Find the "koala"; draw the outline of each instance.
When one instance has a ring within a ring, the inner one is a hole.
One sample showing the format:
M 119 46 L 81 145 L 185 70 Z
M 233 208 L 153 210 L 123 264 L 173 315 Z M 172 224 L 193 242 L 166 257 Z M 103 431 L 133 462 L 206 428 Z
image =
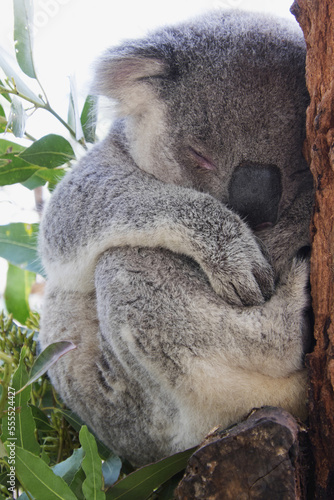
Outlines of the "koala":
M 308 258 L 301 251 L 309 246 L 309 226 L 313 197 L 312 177 L 302 154 L 305 115 L 308 99 L 304 76 L 305 46 L 301 32 L 293 22 L 234 10 L 213 13 L 148 34 L 144 39 L 128 41 L 105 52 L 96 65 L 94 92 L 112 99 L 118 113 L 107 136 L 87 153 L 56 187 L 42 218 L 39 241 L 41 257 L 48 277 L 40 333 L 41 348 L 60 340 L 72 340 L 77 349 L 63 356 L 49 371 L 52 382 L 66 404 L 79 415 L 109 448 L 136 467 L 198 444 L 215 425 L 230 426 L 243 418 L 254 406 L 279 405 L 302 419 L 306 414 L 306 374 L 303 363 L 310 332 L 307 311 L 310 305 Z

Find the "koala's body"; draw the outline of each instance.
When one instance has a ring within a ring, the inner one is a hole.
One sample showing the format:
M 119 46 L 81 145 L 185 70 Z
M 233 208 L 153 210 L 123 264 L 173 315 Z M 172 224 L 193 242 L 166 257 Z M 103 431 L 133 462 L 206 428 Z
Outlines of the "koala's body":
M 308 262 L 295 257 L 301 248 L 310 244 L 308 228 L 312 204 L 312 179 L 302 154 L 305 113 L 308 100 L 304 78 L 305 45 L 298 28 L 280 20 L 233 11 L 216 14 L 155 33 L 107 52 L 98 64 L 95 89 L 117 101 L 119 115 L 106 138 L 88 153 L 57 187 L 43 217 L 39 244 L 48 278 L 40 338 L 42 347 L 57 340 L 72 340 L 78 348 L 60 359 L 50 371 L 51 379 L 65 402 L 118 454 L 139 465 L 198 444 L 214 425 L 233 425 L 255 407 L 276 404 L 301 417 L 305 415 L 306 381 L 303 359 L 308 328 L 304 313 L 308 305 Z

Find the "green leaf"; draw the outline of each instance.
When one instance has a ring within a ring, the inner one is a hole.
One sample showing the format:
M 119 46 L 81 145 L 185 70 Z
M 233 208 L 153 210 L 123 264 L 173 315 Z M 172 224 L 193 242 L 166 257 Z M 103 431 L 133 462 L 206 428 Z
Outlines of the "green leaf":
M 3 139 L 0 139 L 0 156 L 3 157 L 3 155 L 11 153 L 15 154 L 16 153 L 18 154 L 26 149 L 25 147 L 18 144 L 14 142 Z
M 22 138 L 25 132 L 26 122 L 26 114 L 22 104 L 21 100 L 14 96 L 13 95 L 12 102 L 10 112 L 8 120 L 8 128 L 10 128 L 15 136 L 15 137 Z
M 23 181 L 16 181 L 22 183 L 25 187 L 33 191 L 36 187 L 43 186 L 47 183 L 49 183 L 48 189 L 51 190 L 59 183 L 66 173 L 66 168 L 60 168 L 54 169 L 40 168 L 38 166 L 38 170 L 31 175 L 27 180 Z M 1 167 L 0 172 L 1 174 Z
M 6 225 L 0 226 L 0 256 L 6 259 L 13 264 L 23 269 L 43 275 L 44 273 L 38 254 L 37 249 L 38 224 L 13 223 Z
M 11 103 L 11 96 L 9 94 L 5 93 L 0 93 L 0 95 L 2 95 L 7 101 Z M 3 84 L 2 80 L 0 80 L 0 85 L 1 87 L 5 87 L 4 82 Z M 1 65 L 0 63 L 0 67 L 1 69 Z
M 94 437 L 88 430 L 87 426 L 83 426 L 80 431 L 79 438 L 81 445 L 85 452 L 85 457 L 82 462 L 82 467 L 85 473 L 86 477 L 85 481 L 83 482 L 82 489 L 83 493 L 88 500 L 103 500 L 106 498 L 103 489 L 102 462 L 98 454 L 97 445 Z
M 36 141 L 28 148 L 20 154 L 20 157 L 33 164 L 48 168 L 54 168 L 72 160 L 75 159 L 74 152 L 71 145 L 64 137 L 54 134 L 49 134 Z
M 84 137 L 84 133 L 83 132 L 79 115 L 78 104 L 77 94 L 75 82 L 73 77 L 70 77 L 70 94 L 69 98 L 68 119 L 68 123 L 75 132 L 75 136 L 77 141 L 78 141 Z
M 62 462 L 55 465 L 52 469 L 54 473 L 58 476 L 63 478 L 67 484 L 71 484 L 76 474 L 81 467 L 82 462 L 85 455 L 83 448 L 79 448 L 74 451 L 71 457 Z
M 42 460 L 48 465 L 50 464 L 50 458 L 48 454 L 47 453 L 43 447 L 40 457 L 41 455 Z
M 77 473 L 76 473 L 72 482 L 71 483 L 70 487 L 73 492 L 78 500 L 87 500 L 84 496 L 82 490 L 82 485 L 86 477 L 84 472 L 82 468 L 81 467 Z
M 176 488 L 181 480 L 184 474 L 184 470 L 182 470 L 182 471 L 174 476 L 165 483 L 155 491 L 155 494 L 159 500 L 173 500 L 175 499 L 174 492 Z
M 45 413 L 38 407 L 35 406 L 31 404 L 28 406 L 30 406 L 32 413 L 36 426 L 37 429 L 42 432 L 51 432 L 55 430 L 51 425 L 49 420 Z
M 21 269 L 9 263 L 7 274 L 7 282 L 4 296 L 7 310 L 17 320 L 24 325 L 30 314 L 29 298 L 31 287 L 35 280 L 35 273 Z
M 93 143 L 96 141 L 96 134 L 97 112 L 97 96 L 88 95 L 85 102 L 80 118 L 86 142 Z
M 34 382 L 49 370 L 50 367 L 58 361 L 60 357 L 61 357 L 68 352 L 76 348 L 76 347 L 72 342 L 68 341 L 61 341 L 50 344 L 46 347 L 36 359 L 30 373 L 30 375 L 25 385 L 20 389 L 23 390 L 27 386 Z
M 36 78 L 33 60 L 32 45 L 32 32 L 33 8 L 31 0 L 14 0 L 14 37 L 16 53 L 16 58 L 23 72 L 28 76 L 32 78 Z
M 116 482 L 119 477 L 122 465 L 122 461 L 118 456 L 113 453 L 111 453 L 107 460 L 104 461 L 102 465 L 102 472 L 103 474 L 105 487 L 110 487 Z
M 0 156 L 0 186 L 3 186 L 20 182 L 23 182 L 30 178 L 36 172 L 41 168 L 31 164 L 18 157 L 15 153 L 8 153 Z
M 31 496 L 30 499 L 24 491 L 18 498 L 18 500 L 31 500 Z
M 0 133 L 4 133 L 6 129 L 7 125 L 7 121 L 5 112 L 2 106 L 0 104 Z
M 4 139 L 0 139 L 0 186 L 26 181 L 28 179 L 38 171 L 43 169 L 39 166 L 31 164 L 17 156 L 27 148 L 15 143 Z
M 8 486 L 8 482 L 7 484 L 8 478 L 8 473 L 6 469 L 4 469 L 4 472 L 0 473 L 0 483 L 1 485 Z M 8 454 L 6 449 L 6 451 L 6 457 Z M 5 500 L 8 500 L 8 496 L 7 499 Z
M 46 373 L 51 366 L 58 361 L 59 358 L 68 352 L 76 348 L 76 346 L 70 341 L 58 341 L 47 346 L 40 354 L 36 359 L 30 373 L 29 384 L 36 380 L 45 373 Z
M 10 399 L 7 404 L 7 408 L 8 412 L 3 419 L 3 432 L 2 439 L 3 441 L 7 440 L 15 443 L 15 446 L 21 447 L 35 455 L 39 455 L 40 449 L 39 445 L 35 437 L 35 424 L 31 409 L 28 405 L 29 400 L 31 395 L 30 388 L 26 388 L 25 390 L 14 396 L 14 401 L 16 410 L 14 419 L 11 402 Z M 23 345 L 21 352 L 19 365 L 13 376 L 12 387 L 17 391 L 25 384 L 28 378 L 28 374 L 24 362 L 26 348 Z
M 70 425 L 78 432 L 79 432 L 81 428 L 84 424 L 82 420 L 73 412 L 69 410 L 64 410 L 60 408 L 57 408 L 57 411 L 61 413 L 65 418 Z
M 5 51 L 0 48 L 0 66 L 6 75 L 9 79 L 14 81 L 16 88 L 18 92 L 32 101 L 38 105 L 44 105 L 43 100 L 35 94 L 20 76 L 20 70 L 14 58 L 13 60 L 7 55 L 5 55 Z
M 61 412 L 64 417 L 71 426 L 78 432 L 79 432 L 84 423 L 75 413 L 68 410 L 64 410 L 57 407 L 57 411 Z M 95 439 L 97 444 L 99 454 L 103 460 L 107 460 L 110 455 L 111 451 L 109 448 L 107 448 L 95 435 Z M 90 428 L 89 430 L 89 431 L 94 434 Z
M 1 439 L 0 442 L 0 458 L 4 458 L 4 457 L 8 456 L 7 450 L 6 449 Z
M 42 459 L 19 447 L 16 448 L 15 464 L 16 472 L 22 485 L 32 496 L 38 500 L 76 500 L 76 497 L 64 480 L 56 475 L 46 463 Z
M 160 486 L 176 474 L 185 468 L 188 460 L 196 448 L 194 448 L 176 454 L 172 456 L 159 461 L 153 464 L 143 467 L 132 473 L 119 482 L 109 490 L 106 496 L 106 500 L 134 500 L 146 500 L 149 495 Z

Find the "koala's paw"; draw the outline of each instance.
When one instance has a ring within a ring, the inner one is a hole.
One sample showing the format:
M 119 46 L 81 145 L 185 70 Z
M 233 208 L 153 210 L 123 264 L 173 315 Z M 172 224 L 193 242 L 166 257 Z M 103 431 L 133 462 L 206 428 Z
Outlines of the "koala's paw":
M 262 304 L 271 297 L 274 291 L 274 271 L 261 249 L 255 237 L 247 227 L 241 227 L 243 231 L 240 231 L 240 225 L 238 233 L 234 238 L 227 238 L 219 243 L 220 250 L 217 254 L 216 262 L 211 261 L 205 270 L 212 286 L 216 293 L 223 297 L 226 302 L 232 305 L 245 306 L 253 306 Z

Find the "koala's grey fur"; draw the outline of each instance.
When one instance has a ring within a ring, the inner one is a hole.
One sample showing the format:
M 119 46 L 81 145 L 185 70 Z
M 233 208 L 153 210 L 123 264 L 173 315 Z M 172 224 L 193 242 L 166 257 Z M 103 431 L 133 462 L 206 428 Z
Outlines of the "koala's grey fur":
M 78 348 L 61 359 L 49 373 L 63 400 L 116 452 L 137 466 L 199 443 L 215 424 L 227 426 L 239 420 L 255 406 L 279 405 L 301 417 L 305 416 L 306 375 L 302 363 L 308 328 L 304 310 L 308 307 L 308 262 L 295 256 L 300 248 L 309 245 L 308 228 L 312 203 L 312 179 L 302 154 L 305 113 L 308 100 L 304 79 L 305 48 L 301 33 L 293 24 L 268 17 L 231 11 L 215 14 L 155 33 L 142 40 L 131 41 L 107 52 L 97 66 L 95 90 L 117 101 L 119 116 L 106 139 L 94 147 L 64 179 L 53 194 L 41 224 L 40 248 L 48 278 L 40 339 L 42 346 L 63 339 L 72 340 Z

